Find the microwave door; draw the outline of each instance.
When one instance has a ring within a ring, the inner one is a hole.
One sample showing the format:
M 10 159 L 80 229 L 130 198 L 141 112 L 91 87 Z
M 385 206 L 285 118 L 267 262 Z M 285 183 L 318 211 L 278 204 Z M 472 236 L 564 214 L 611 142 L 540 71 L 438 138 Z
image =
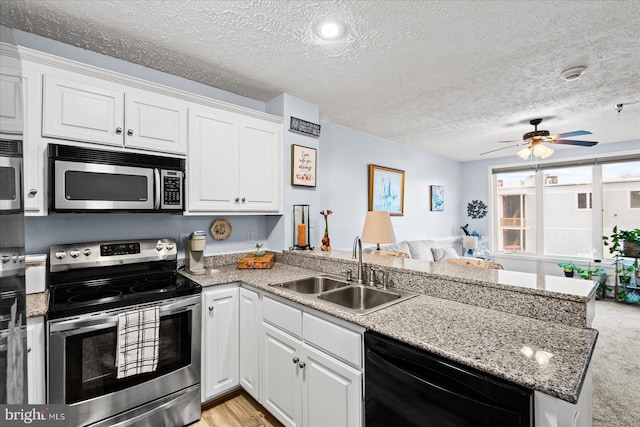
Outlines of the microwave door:
M 54 206 L 56 210 L 154 210 L 154 170 L 150 168 L 144 168 L 102 164 L 55 161 L 54 186 Z
M 0 211 L 15 211 L 21 209 L 21 158 L 7 157 L 0 156 Z

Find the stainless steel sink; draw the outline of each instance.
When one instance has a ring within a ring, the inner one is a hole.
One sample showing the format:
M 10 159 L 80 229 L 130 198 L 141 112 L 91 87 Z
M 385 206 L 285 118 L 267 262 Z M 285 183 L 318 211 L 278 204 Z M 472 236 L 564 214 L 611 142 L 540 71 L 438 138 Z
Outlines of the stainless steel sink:
M 413 297 L 418 294 L 394 289 L 385 290 L 365 285 L 358 285 L 340 278 L 324 275 L 310 277 L 272 284 L 270 286 L 277 287 L 304 296 L 318 300 L 324 303 L 339 307 L 344 310 L 354 314 L 363 315 L 389 306 Z
M 325 276 L 315 276 L 282 283 L 275 285 L 292 291 L 304 294 L 316 294 L 348 286 L 349 283 L 341 281 Z
M 356 314 L 367 314 L 373 311 L 381 309 L 413 297 L 418 294 L 405 291 L 397 290 L 384 290 L 368 286 L 357 285 L 353 285 L 348 287 L 321 294 L 317 297 L 324 301 L 341 306 Z

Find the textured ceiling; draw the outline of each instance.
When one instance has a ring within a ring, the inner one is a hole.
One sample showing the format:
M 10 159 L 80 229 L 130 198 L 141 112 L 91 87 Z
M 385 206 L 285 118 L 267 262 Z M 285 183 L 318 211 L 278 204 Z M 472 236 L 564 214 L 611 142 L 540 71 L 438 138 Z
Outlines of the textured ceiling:
M 264 101 L 283 92 L 320 104 L 322 119 L 403 144 L 417 147 L 460 161 L 478 160 L 479 153 L 500 147 L 495 141 L 516 139 L 529 130 L 528 119 L 549 116 L 541 127 L 555 133 L 584 129 L 594 132 L 591 139 L 606 143 L 640 139 L 640 102 L 627 105 L 619 116 L 613 105 L 640 100 L 640 1 L 505 1 L 332 1 L 312 2 L 290 1 L 81 1 L 9 0 L 11 17 L 16 28 Z M 318 40 L 311 30 L 322 18 L 333 18 L 345 24 L 348 36 L 333 43 Z M 579 81 L 567 82 L 560 78 L 561 71 L 580 64 L 589 67 Z M 513 155 L 516 149 L 500 151 L 484 157 Z

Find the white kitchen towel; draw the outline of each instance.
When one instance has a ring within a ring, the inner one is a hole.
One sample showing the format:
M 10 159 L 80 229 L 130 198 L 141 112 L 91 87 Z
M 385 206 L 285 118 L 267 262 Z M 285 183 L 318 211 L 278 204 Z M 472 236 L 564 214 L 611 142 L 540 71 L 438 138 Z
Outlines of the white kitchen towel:
M 143 373 L 156 371 L 158 359 L 159 325 L 160 320 L 157 307 L 130 311 L 119 314 L 118 321 L 117 352 L 117 378 L 122 378 Z

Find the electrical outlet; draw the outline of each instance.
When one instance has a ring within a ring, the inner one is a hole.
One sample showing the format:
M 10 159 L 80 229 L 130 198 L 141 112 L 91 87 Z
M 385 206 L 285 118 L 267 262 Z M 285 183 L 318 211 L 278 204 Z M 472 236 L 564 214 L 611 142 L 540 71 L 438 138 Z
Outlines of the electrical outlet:
M 190 233 L 181 233 L 180 232 L 179 237 L 178 245 L 180 249 L 184 250 L 186 246 L 186 241 Z
M 246 232 L 246 243 L 251 243 L 255 242 L 255 232 L 254 230 L 250 230 Z

